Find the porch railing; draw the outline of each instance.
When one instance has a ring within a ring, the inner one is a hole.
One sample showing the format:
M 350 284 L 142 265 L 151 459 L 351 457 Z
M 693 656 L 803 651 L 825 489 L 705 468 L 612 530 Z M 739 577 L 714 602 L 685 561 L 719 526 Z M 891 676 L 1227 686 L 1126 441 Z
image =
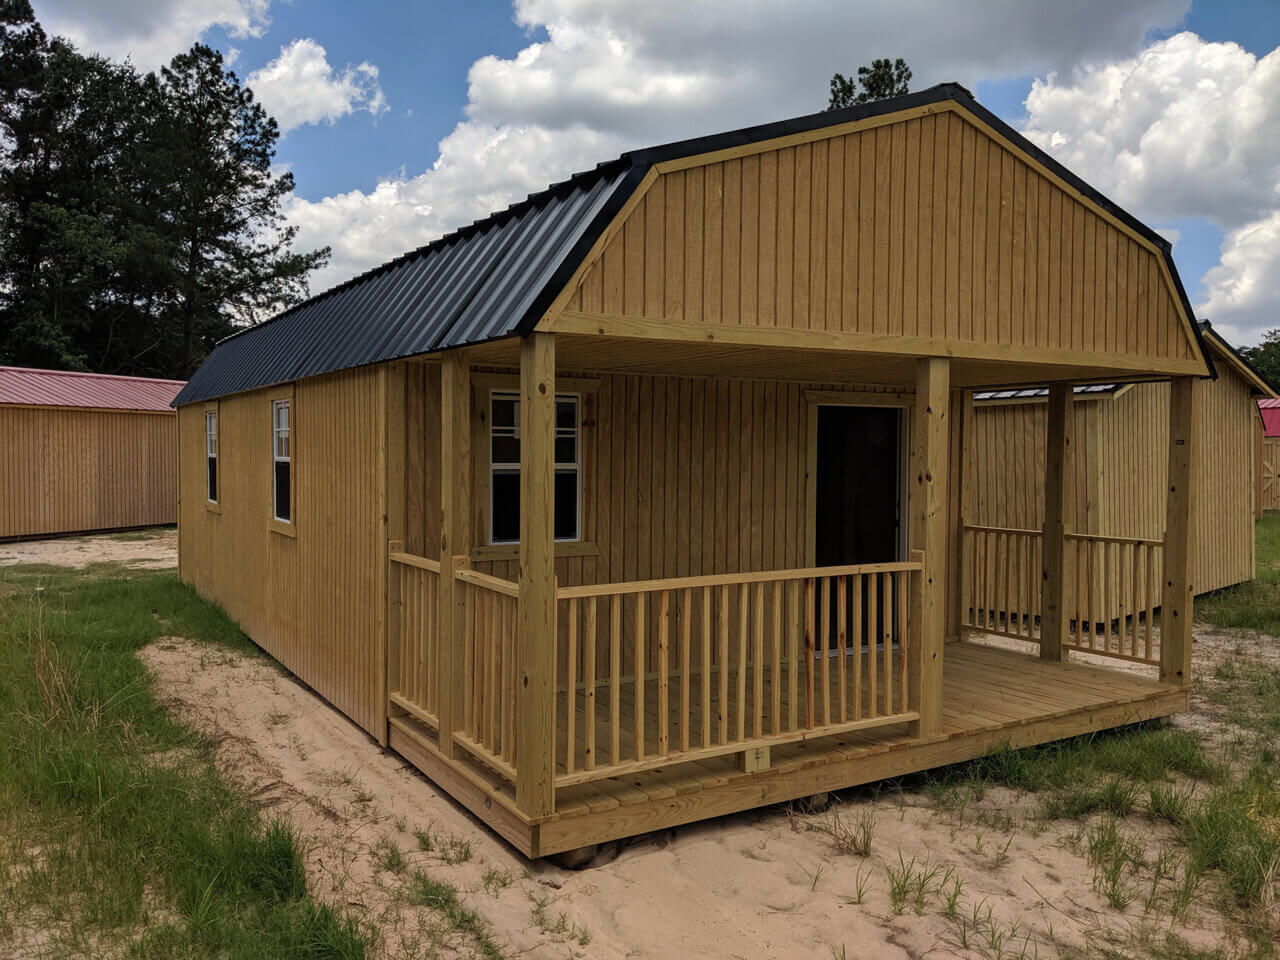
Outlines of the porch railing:
M 919 719 L 908 693 L 911 651 L 908 629 L 909 598 L 923 564 L 917 559 L 910 562 L 732 574 L 562 588 L 557 591 L 557 787 L 664 766 Z
M 455 741 L 511 782 L 515 782 L 517 687 L 520 636 L 518 626 L 518 584 L 468 569 L 464 558 L 455 558 L 455 589 L 463 592 L 461 603 L 466 612 L 464 642 L 462 731 L 455 733 Z
M 439 652 L 438 611 L 440 564 L 435 560 L 394 550 L 389 555 L 389 590 L 391 594 L 392 640 L 393 655 L 391 659 L 388 681 L 391 704 L 431 726 L 438 726 L 438 696 L 436 670 Z
M 1154 630 L 1155 608 L 1159 603 L 1163 544 L 1157 540 L 1068 533 L 1065 542 L 1064 607 L 1068 621 L 1067 647 L 1109 657 L 1146 664 L 1159 664 L 1158 636 Z M 1042 568 L 1042 533 L 1038 530 L 970 525 L 964 527 L 962 601 L 966 629 L 1036 642 L 1040 639 L 1040 572 Z

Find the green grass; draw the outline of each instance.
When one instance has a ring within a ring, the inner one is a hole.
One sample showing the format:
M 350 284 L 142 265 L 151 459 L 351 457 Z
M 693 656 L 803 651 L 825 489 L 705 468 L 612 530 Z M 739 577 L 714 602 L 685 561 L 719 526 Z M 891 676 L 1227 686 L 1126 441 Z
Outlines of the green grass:
M 432 877 L 419 869 L 413 875 L 406 887 L 406 897 L 410 903 L 427 907 L 444 915 L 455 930 L 470 937 L 474 941 L 478 955 L 486 960 L 500 960 L 502 953 L 488 931 L 488 927 L 479 915 L 460 901 L 456 887 L 444 881 Z
M 1280 511 L 1269 511 L 1255 524 L 1256 544 L 1256 579 L 1195 598 L 1195 608 L 1197 618 L 1215 626 L 1248 629 L 1271 636 L 1280 636 Z
M 135 652 L 158 637 L 177 634 L 243 651 L 252 648 L 232 623 L 167 573 L 127 572 L 101 566 L 80 572 L 24 567 L 0 571 L 0 800 L 0 945 L 27 930 L 49 928 L 55 936 L 46 956 L 118 953 L 140 958 L 207 957 L 362 958 L 370 944 L 370 934 L 308 895 L 298 839 L 283 821 L 264 822 L 246 796 L 217 775 L 212 745 L 171 717 L 157 701 L 152 680 Z

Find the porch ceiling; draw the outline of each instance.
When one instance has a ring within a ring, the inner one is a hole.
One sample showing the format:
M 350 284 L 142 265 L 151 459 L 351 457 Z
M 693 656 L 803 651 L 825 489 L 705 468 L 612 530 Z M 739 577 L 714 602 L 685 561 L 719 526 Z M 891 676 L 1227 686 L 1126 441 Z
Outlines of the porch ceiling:
M 716 376 L 847 384 L 871 383 L 915 387 L 917 359 L 937 353 L 874 351 L 680 341 L 561 333 L 556 335 L 557 367 L 563 370 L 638 373 L 695 376 Z M 1041 384 L 1057 380 L 1118 382 L 1153 378 L 1151 372 L 1125 365 L 1122 358 L 1107 366 L 1079 366 L 1062 358 L 1058 362 L 954 356 L 950 381 L 954 387 L 977 388 Z M 508 338 L 469 349 L 474 363 L 514 367 L 519 365 L 519 338 Z

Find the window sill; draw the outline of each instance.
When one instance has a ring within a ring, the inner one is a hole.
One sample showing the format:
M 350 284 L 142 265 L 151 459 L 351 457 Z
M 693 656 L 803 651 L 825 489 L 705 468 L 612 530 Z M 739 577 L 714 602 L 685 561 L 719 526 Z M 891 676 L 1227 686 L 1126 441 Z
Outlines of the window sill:
M 206 500 L 204 505 L 207 512 L 220 515 L 222 511 L 221 510 L 220 503 Z
M 473 547 L 470 553 L 470 558 L 473 562 L 486 561 L 506 561 L 519 559 L 519 543 L 506 544 L 484 545 Z M 579 557 L 599 557 L 599 550 L 596 543 L 576 541 L 574 542 L 557 542 L 554 546 L 554 555 L 557 559 Z
M 288 537 L 292 539 L 296 539 L 296 527 L 291 523 L 285 522 L 272 517 L 269 521 L 270 530 L 275 533 Z

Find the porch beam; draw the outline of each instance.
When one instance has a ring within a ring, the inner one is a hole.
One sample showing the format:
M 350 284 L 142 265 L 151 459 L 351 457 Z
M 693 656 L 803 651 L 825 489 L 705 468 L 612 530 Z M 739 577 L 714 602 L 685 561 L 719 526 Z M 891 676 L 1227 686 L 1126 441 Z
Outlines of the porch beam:
M 519 639 L 516 742 L 516 804 L 531 819 L 554 813 L 554 758 L 556 609 L 554 562 L 554 434 L 555 412 L 555 335 L 535 332 L 521 342 L 520 375 L 520 448 Z
M 1041 659 L 1061 661 L 1067 637 L 1068 620 L 1064 608 L 1066 572 L 1065 487 L 1071 430 L 1070 426 L 1074 388 L 1070 382 L 1056 382 L 1049 385 L 1046 437 L 1044 500 L 1042 539 L 1040 652 Z
M 912 550 L 922 552 L 923 567 L 909 625 L 908 659 L 912 705 L 919 712 L 918 735 L 927 739 L 942 734 L 942 675 L 946 617 L 946 585 L 948 520 L 950 361 L 942 358 L 925 358 L 917 361 L 910 492 L 910 538 Z
M 463 725 L 464 697 L 465 632 L 468 624 L 467 591 L 458 588 L 455 575 L 459 558 L 469 556 L 471 545 L 472 487 L 472 462 L 470 412 L 471 375 L 469 358 L 465 350 L 444 353 L 441 366 L 441 517 L 439 555 L 441 570 L 437 608 L 439 647 L 437 670 L 438 740 L 441 753 L 449 759 L 455 755 L 454 735 Z
M 1194 547 L 1192 518 L 1196 507 L 1196 494 L 1193 482 L 1196 408 L 1193 400 L 1194 377 L 1177 377 L 1171 381 L 1169 413 L 1168 479 L 1163 557 L 1164 577 L 1160 623 L 1160 681 L 1187 687 L 1191 682 L 1193 607 L 1192 560 Z

